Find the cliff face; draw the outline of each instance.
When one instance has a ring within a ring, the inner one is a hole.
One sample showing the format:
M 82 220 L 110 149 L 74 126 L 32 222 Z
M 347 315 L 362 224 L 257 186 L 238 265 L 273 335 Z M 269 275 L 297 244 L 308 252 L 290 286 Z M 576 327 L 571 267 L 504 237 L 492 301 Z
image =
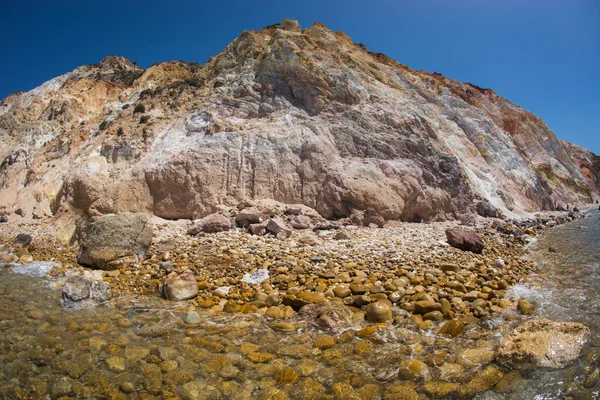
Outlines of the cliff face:
M 354 210 L 374 210 L 386 219 L 429 220 L 456 218 L 468 212 L 510 216 L 570 202 L 598 199 L 599 168 L 597 157 L 558 140 L 539 118 L 491 91 L 448 79 L 438 74 L 412 70 L 380 54 L 373 54 L 340 32 L 335 33 L 318 23 L 303 31 L 293 20 L 283 24 L 243 33 L 204 66 L 182 62 L 165 62 L 144 70 L 119 57 L 107 57 L 98 64 L 78 68 L 31 91 L 12 95 L 0 102 L 0 212 L 34 218 L 78 214 L 90 217 L 122 211 L 148 211 L 165 218 L 196 218 L 246 199 L 273 199 L 286 203 L 302 203 L 315 209 L 326 218 L 348 217 Z

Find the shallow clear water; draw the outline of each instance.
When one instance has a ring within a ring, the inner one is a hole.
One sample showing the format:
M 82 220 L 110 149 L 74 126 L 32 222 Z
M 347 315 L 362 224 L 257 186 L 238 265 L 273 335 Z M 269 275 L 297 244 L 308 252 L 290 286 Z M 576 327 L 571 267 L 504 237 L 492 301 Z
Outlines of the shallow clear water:
M 594 355 L 598 353 L 600 333 L 600 213 L 596 210 L 589 212 L 588 217 L 557 227 L 542 234 L 530 249 L 530 257 L 538 266 L 538 272 L 526 282 L 515 286 L 510 292 L 518 297 L 526 297 L 538 306 L 535 316 L 558 321 L 581 322 L 592 329 L 592 343 L 575 364 L 563 370 L 553 371 L 535 371 L 529 376 L 523 389 L 514 398 L 548 399 L 567 398 L 600 398 L 600 385 L 594 382 L 593 377 L 598 364 Z
M 84 310 L 65 310 L 60 307 L 59 294 L 62 280 L 45 277 L 45 273 L 51 266 L 45 263 L 33 263 L 13 269 L 0 269 L 0 398 L 56 398 L 67 396 L 74 398 L 229 398 L 233 399 L 274 398 L 383 398 L 393 392 L 392 386 L 404 383 L 398 376 L 399 364 L 406 359 L 421 359 L 429 366 L 428 381 L 466 383 L 482 368 L 465 366 L 460 375 L 447 379 L 440 364 L 459 364 L 458 353 L 469 348 L 492 348 L 524 317 L 509 313 L 483 322 L 481 327 L 468 329 L 459 338 L 451 339 L 420 331 L 409 324 L 393 327 L 368 337 L 358 337 L 354 330 L 327 333 L 336 340 L 332 347 L 319 345 L 323 332 L 313 331 L 301 322 L 295 322 L 296 332 L 281 332 L 276 325 L 259 316 L 204 315 L 203 323 L 192 327 L 183 323 L 182 316 L 189 305 L 154 298 L 139 300 L 120 298 L 105 306 Z M 600 214 L 593 212 L 590 217 L 548 231 L 533 244 L 531 256 L 540 265 L 538 273 L 512 289 L 509 295 L 528 298 L 539 306 L 535 317 L 582 322 L 594 330 L 593 342 L 578 362 L 566 369 L 554 371 L 534 371 L 522 374 L 514 388 L 508 391 L 488 391 L 478 395 L 478 399 L 522 399 L 597 398 L 600 386 L 599 379 L 594 379 L 600 360 L 598 333 L 600 329 Z M 413 386 L 423 394 L 422 381 Z M 551 245 L 557 252 L 548 252 Z

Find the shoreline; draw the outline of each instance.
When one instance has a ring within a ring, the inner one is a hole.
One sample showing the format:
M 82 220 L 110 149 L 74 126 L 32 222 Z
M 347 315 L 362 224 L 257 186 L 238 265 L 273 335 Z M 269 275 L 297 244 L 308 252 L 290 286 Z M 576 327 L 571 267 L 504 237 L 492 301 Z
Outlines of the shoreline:
M 190 311 L 199 311 L 204 314 L 231 313 L 258 313 L 271 319 L 284 321 L 294 317 L 303 305 L 332 301 L 342 302 L 354 312 L 354 322 L 365 325 L 367 304 L 383 302 L 388 305 L 393 317 L 381 322 L 403 323 L 408 320 L 421 329 L 428 329 L 455 318 L 469 324 L 517 306 L 504 298 L 507 290 L 534 270 L 533 264 L 523 258 L 527 251 L 526 241 L 548 228 L 569 220 L 565 212 L 540 213 L 540 223 L 523 219 L 516 226 L 500 220 L 477 218 L 476 227 L 464 227 L 458 222 L 406 223 L 390 222 L 383 228 L 346 227 L 340 230 L 326 231 L 296 230 L 290 239 L 281 240 L 267 236 L 253 236 L 239 229 L 197 236 L 185 235 L 191 222 L 162 220 L 154 224 L 152 245 L 144 261 L 126 263 L 111 271 L 95 270 L 79 266 L 76 261 L 76 247 L 62 248 L 49 240 L 49 225 L 39 220 L 24 224 L 6 223 L 0 225 L 0 260 L 13 259 L 58 262 L 63 268 L 51 271 L 53 275 L 80 274 L 104 281 L 109 285 L 112 298 L 127 297 L 159 297 L 165 280 L 189 270 L 194 274 L 199 288 L 198 296 L 185 302 Z M 486 248 L 481 255 L 456 249 L 447 244 L 444 231 L 455 226 L 478 230 L 485 242 Z M 10 246 L 17 233 L 33 233 L 33 242 L 26 248 Z M 267 280 L 251 284 L 242 281 L 244 275 L 267 270 Z M 427 301 L 437 304 L 416 310 L 416 302 Z

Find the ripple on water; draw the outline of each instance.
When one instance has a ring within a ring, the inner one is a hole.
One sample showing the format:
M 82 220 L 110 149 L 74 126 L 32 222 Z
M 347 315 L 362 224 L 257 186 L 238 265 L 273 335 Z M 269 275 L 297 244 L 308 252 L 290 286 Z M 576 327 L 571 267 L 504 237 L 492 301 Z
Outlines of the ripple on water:
M 60 267 L 60 264 L 54 262 L 44 261 L 37 261 L 26 264 L 12 263 L 13 267 L 9 268 L 8 267 L 8 271 L 14 273 L 24 275 L 41 277 L 46 276 L 51 269 L 55 267 Z M 0 268 L 9 265 L 5 263 L 0 263 Z

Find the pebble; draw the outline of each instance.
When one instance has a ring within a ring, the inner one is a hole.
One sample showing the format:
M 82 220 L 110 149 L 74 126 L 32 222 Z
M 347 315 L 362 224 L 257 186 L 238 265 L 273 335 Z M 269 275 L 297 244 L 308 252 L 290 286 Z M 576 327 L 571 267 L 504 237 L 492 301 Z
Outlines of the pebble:
M 367 321 L 375 323 L 380 323 L 390 321 L 392 318 L 392 312 L 391 308 L 387 303 L 379 302 L 372 303 L 367 306 L 366 313 L 366 317 Z

